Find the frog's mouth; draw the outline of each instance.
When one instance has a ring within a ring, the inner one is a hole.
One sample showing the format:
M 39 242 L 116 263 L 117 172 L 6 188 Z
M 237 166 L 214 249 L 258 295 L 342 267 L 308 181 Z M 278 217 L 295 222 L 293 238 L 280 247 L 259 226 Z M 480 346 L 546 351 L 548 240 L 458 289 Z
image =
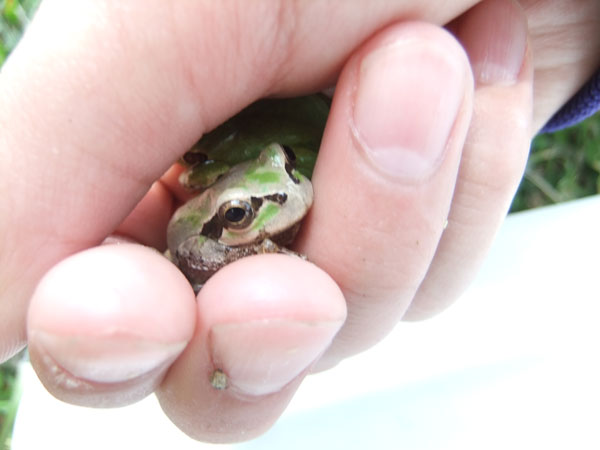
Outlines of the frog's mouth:
M 296 236 L 299 230 L 301 225 L 301 221 L 299 221 L 289 228 L 277 234 L 269 236 L 269 239 L 275 243 L 280 246 L 286 246 L 292 243 Z

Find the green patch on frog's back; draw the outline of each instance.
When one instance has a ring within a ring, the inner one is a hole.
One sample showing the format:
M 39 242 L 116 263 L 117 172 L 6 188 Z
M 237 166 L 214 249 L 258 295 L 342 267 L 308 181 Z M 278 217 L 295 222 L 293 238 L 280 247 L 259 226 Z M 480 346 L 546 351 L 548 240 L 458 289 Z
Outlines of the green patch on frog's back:
M 281 172 L 276 171 L 272 170 L 264 170 L 264 168 L 258 167 L 251 167 L 245 174 L 245 178 L 247 182 L 251 182 L 259 184 L 277 184 L 282 182 L 282 176 Z
M 203 164 L 191 167 L 184 173 L 184 178 L 183 178 L 185 185 L 191 188 L 204 188 L 209 186 L 215 182 L 218 178 L 226 173 L 231 167 L 230 165 L 220 161 L 211 161 L 206 162 Z

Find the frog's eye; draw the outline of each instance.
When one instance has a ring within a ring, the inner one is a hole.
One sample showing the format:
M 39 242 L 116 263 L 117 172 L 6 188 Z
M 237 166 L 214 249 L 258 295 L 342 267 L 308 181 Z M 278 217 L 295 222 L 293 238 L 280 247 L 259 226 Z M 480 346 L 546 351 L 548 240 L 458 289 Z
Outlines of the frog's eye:
M 243 229 L 252 223 L 254 216 L 254 210 L 251 204 L 243 200 L 232 200 L 221 205 L 218 213 L 224 227 L 228 229 Z
M 184 154 L 182 158 L 185 163 L 190 166 L 199 165 L 205 163 L 208 159 L 207 155 L 203 153 L 199 152 L 189 151 Z

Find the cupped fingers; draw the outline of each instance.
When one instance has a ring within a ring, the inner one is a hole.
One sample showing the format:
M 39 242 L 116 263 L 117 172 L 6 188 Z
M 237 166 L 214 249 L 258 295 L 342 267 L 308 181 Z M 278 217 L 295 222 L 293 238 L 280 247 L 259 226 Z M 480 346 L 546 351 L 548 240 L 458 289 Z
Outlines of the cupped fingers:
M 386 335 L 404 314 L 428 269 L 445 225 L 453 193 L 462 147 L 471 116 L 473 81 L 467 57 L 458 42 L 447 32 L 437 27 L 421 23 L 406 23 L 389 27 L 366 44 L 349 60 L 338 82 L 313 179 L 315 200 L 298 245 L 302 252 L 331 275 L 341 287 L 348 304 L 348 321 L 323 359 L 321 367 L 329 366 L 342 358 L 369 347 Z
M 477 272 L 509 207 L 523 173 L 531 140 L 532 116 L 533 73 L 528 46 L 527 20 L 519 5 L 514 0 L 484 0 L 450 26 L 468 52 L 476 82 L 473 118 L 463 152 L 457 185 L 447 225 L 430 268 L 406 316 L 407 320 L 426 318 L 442 310 L 454 301 L 468 285 Z
M 167 226 L 174 209 L 174 199 L 168 187 L 161 181 L 155 181 L 148 191 L 131 212 L 118 227 L 114 230 L 114 234 L 121 235 L 132 239 L 136 242 L 153 247 L 161 251 L 166 250 L 166 232 Z
M 346 311 L 343 295 L 331 278 L 319 268 L 299 258 L 283 255 L 271 254 L 244 258 L 222 268 L 204 285 L 198 296 L 197 325 L 193 339 L 182 355 L 172 366 L 157 393 L 162 407 L 173 422 L 189 435 L 202 441 L 225 442 L 246 440 L 263 432 L 279 417 L 303 378 L 329 345 L 344 322 Z
M 169 261 L 156 251 L 139 245 L 122 243 L 104 245 L 78 253 L 60 262 L 45 275 L 37 287 L 30 304 L 27 327 L 30 357 L 38 376 L 49 391 L 62 400 L 76 404 L 92 406 L 118 406 L 134 402 L 154 391 L 171 363 L 183 350 L 193 334 L 195 323 L 195 309 L 194 294 L 187 280 Z

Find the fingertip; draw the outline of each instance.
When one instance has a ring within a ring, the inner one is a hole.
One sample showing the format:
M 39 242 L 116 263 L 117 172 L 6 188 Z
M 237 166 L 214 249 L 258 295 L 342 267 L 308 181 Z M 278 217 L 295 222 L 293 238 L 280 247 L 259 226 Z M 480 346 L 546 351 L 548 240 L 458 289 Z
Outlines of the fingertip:
M 148 248 L 132 244 L 102 245 L 79 253 L 64 260 L 49 271 L 40 282 L 31 300 L 28 318 L 28 337 L 32 362 L 42 381 L 52 394 L 69 402 L 94 406 L 114 406 L 138 400 L 153 391 L 171 362 L 178 356 L 192 336 L 195 323 L 195 308 L 193 291 L 181 273 L 163 256 Z
M 329 276 L 316 266 L 301 259 L 284 255 L 261 255 L 241 259 L 223 268 L 207 282 L 198 295 L 198 326 L 193 340 L 182 356 L 172 367 L 158 393 L 161 405 L 177 426 L 196 439 L 220 442 L 245 440 L 264 432 L 280 415 L 300 383 L 314 363 L 330 344 L 346 317 L 345 302 L 340 290 Z
M 528 45 L 528 37 L 527 18 L 521 6 L 515 0 L 486 0 L 479 3 L 458 19 L 452 27 L 468 54 L 476 81 L 478 85 L 510 85 L 516 83 L 523 69 Z
M 262 396 L 278 392 L 315 362 L 325 352 L 346 319 L 346 304 L 340 289 L 327 274 L 316 266 L 298 258 L 281 255 L 263 255 L 257 258 L 245 258 L 229 266 L 204 287 L 198 296 L 199 316 L 199 330 L 208 330 L 209 354 L 213 366 L 224 372 L 228 378 L 228 386 L 234 395 L 246 396 Z M 242 283 L 231 283 L 230 280 L 247 280 Z
M 267 318 L 279 318 L 309 321 L 319 320 L 343 321 L 346 314 L 346 307 L 343 295 L 340 289 L 326 272 L 315 265 L 300 258 L 277 254 L 266 254 L 241 259 L 226 266 L 212 277 L 198 294 L 199 321 L 205 324 L 239 321 L 260 320 Z

